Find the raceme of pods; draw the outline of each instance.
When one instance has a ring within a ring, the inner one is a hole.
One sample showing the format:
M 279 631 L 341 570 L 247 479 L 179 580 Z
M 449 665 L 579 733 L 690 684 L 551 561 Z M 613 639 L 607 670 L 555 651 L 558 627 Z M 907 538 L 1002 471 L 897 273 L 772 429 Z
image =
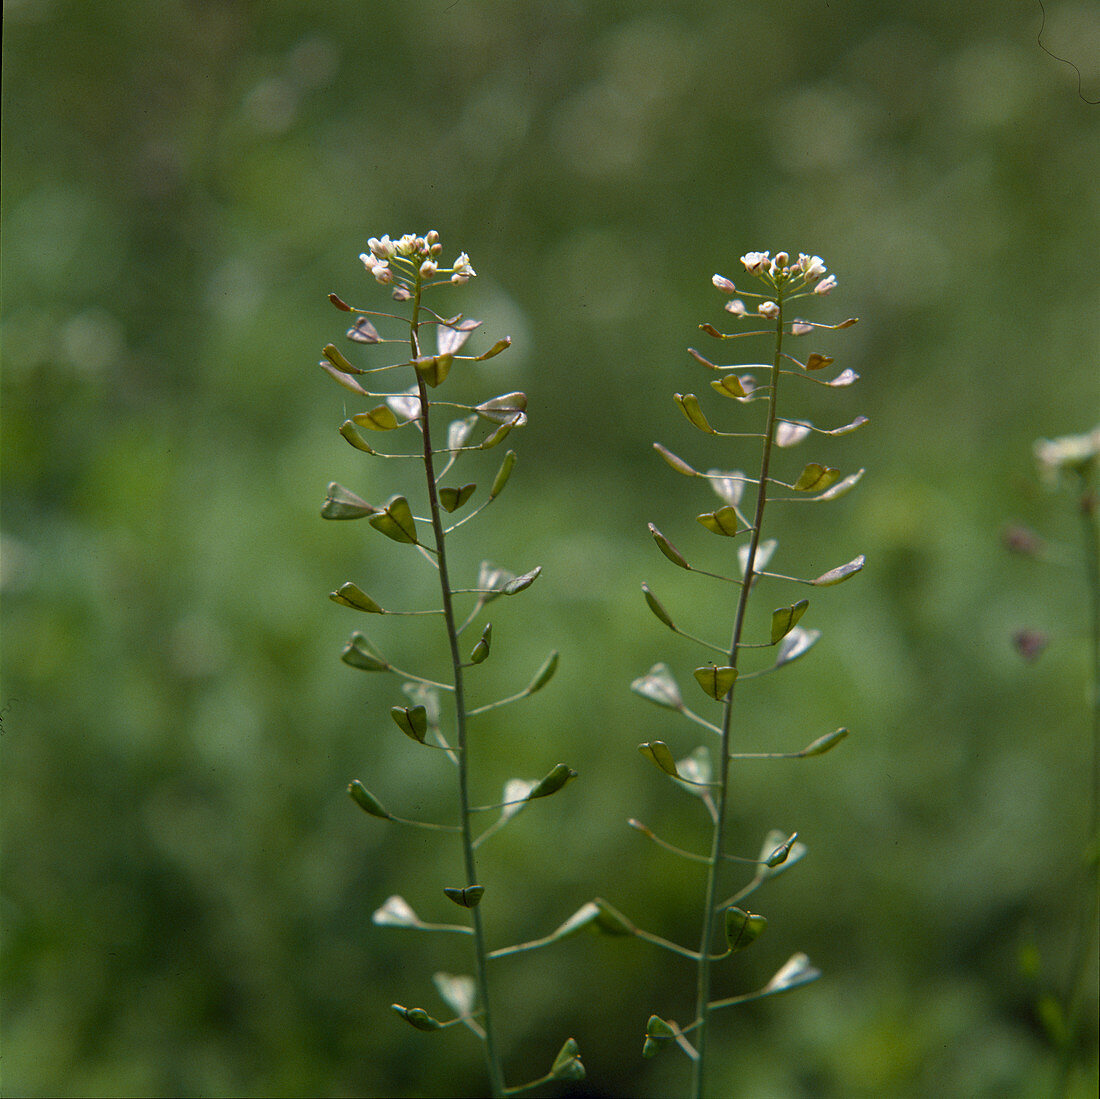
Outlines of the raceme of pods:
M 705 877 L 699 949 L 690 949 L 644 930 L 603 900 L 593 901 L 602 930 L 633 936 L 691 961 L 695 972 L 695 1013 L 684 1026 L 656 1012 L 649 1017 L 643 1040 L 642 1056 L 652 1057 L 665 1047 L 677 1046 L 692 1063 L 692 1095 L 700 1097 L 706 1093 L 707 1037 L 712 1014 L 717 1010 L 794 989 L 820 976 L 804 953 L 795 953 L 762 988 L 716 999 L 711 989 L 720 965 L 753 943 L 766 928 L 767 919 L 744 906 L 752 893 L 807 854 L 796 832 L 768 830 L 756 855 L 727 851 L 726 827 L 734 764 L 740 782 L 749 781 L 750 760 L 799 759 L 825 754 L 848 735 L 845 727 L 825 732 L 794 751 L 747 751 L 733 743 L 733 705 L 744 681 L 785 669 L 817 643 L 821 631 L 801 625 L 810 608 L 810 599 L 775 596 L 778 606 L 753 629 L 747 629 L 750 594 L 799 584 L 815 592 L 848 580 L 864 567 L 862 555 L 808 578 L 784 575 L 768 568 L 779 543 L 765 534 L 764 519 L 774 506 L 834 501 L 859 482 L 863 469 L 848 475 L 818 460 L 792 466 L 786 452 L 801 442 L 851 433 L 868 421 L 862 415 L 838 427 L 820 428 L 806 418 L 792 418 L 779 403 L 780 392 L 822 387 L 832 395 L 858 380 L 854 370 L 829 371 L 834 358 L 814 350 L 798 359 L 788 351 L 790 343 L 855 324 L 855 318 L 832 324 L 794 318 L 793 307 L 800 299 L 815 303 L 837 285 L 819 257 L 802 255 L 792 263 L 787 254 L 747 253 L 741 260 L 749 275 L 763 285 L 762 292 L 740 291 L 730 279 L 715 274 L 713 286 L 730 297 L 724 308 L 744 327 L 730 334 L 704 323 L 701 331 L 720 341 L 767 339 L 771 345 L 771 361 L 721 366 L 689 348 L 693 361 L 711 374 L 710 386 L 725 408 L 734 411 L 734 430 L 719 430 L 695 393 L 675 394 L 674 401 L 692 426 L 713 440 L 755 440 L 758 447 L 755 475 L 736 469 L 700 470 L 659 443 L 654 448 L 675 473 L 708 483 L 719 505 L 694 517 L 706 532 L 725 541 L 733 568 L 713 573 L 691 562 L 655 525 L 648 528 L 657 548 L 672 565 L 733 591 L 729 643 L 702 638 L 681 628 L 679 614 L 647 584 L 641 585 L 648 608 L 669 631 L 712 654 L 695 670 L 692 689 L 714 716 L 690 708 L 668 664 L 660 661 L 632 683 L 633 691 L 655 705 L 673 711 L 710 734 L 708 743 L 681 755 L 659 738 L 638 746 L 644 758 L 699 805 L 711 833 L 707 851 L 692 851 L 669 843 L 638 819 L 628 823 L 663 851 L 701 865 Z M 736 887 L 727 880 L 737 868 L 747 868 L 748 880 Z
M 396 666 L 363 631 L 353 632 L 341 659 L 353 668 L 400 679 L 401 696 L 389 714 L 414 753 L 441 751 L 456 768 L 456 809 L 450 821 L 417 820 L 392 812 L 368 786 L 357 779 L 348 786 L 351 798 L 366 814 L 390 823 L 459 837 L 462 880 L 440 886 L 438 903 L 457 907 L 454 920 L 424 921 L 403 896 L 391 896 L 373 913 L 374 924 L 469 936 L 472 948 L 473 976 L 435 973 L 433 985 L 452 1016 L 441 1021 L 424 1008 L 392 1004 L 393 1011 L 419 1031 L 435 1031 L 463 1025 L 483 1043 L 489 1090 L 494 1097 L 519 1093 L 551 1080 L 581 1080 L 585 1075 L 576 1040 L 568 1038 L 545 1074 L 518 1086 L 506 1087 L 488 976 L 490 961 L 553 943 L 583 926 L 574 919 L 536 941 L 489 950 L 483 929 L 481 904 L 495 899 L 478 880 L 476 849 L 533 801 L 555 794 L 577 773 L 560 762 L 539 779 L 511 778 L 493 804 L 474 804 L 471 794 L 469 736 L 478 716 L 535 694 L 553 677 L 559 656 L 553 651 L 522 688 L 506 697 L 471 707 L 467 699 L 468 680 L 499 650 L 483 611 L 496 599 L 516 597 L 537 580 L 541 566 L 517 574 L 484 560 L 471 587 L 454 587 L 447 555 L 449 539 L 502 493 L 516 463 L 516 452 L 507 449 L 487 490 L 452 476 L 466 456 L 496 447 L 526 422 L 526 396 L 521 392 L 504 393 L 474 405 L 440 401 L 435 395 L 451 374 L 507 351 L 511 341 L 505 336 L 477 355 L 462 352 L 480 322 L 445 313 L 439 300 L 477 275 L 464 252 L 448 267 L 442 265 L 439 234 L 433 230 L 422 236 L 372 238 L 360 258 L 377 283 L 389 288 L 397 312 L 359 309 L 330 294 L 333 305 L 357 318 L 345 334 L 357 353 L 376 345 L 401 344 L 408 350 L 396 364 L 359 366 L 331 343 L 324 348 L 320 368 L 365 405 L 342 423 L 339 434 L 354 448 L 377 459 L 405 460 L 422 466 L 427 515 L 418 516 L 404 493 L 373 504 L 341 484 L 331 483 L 321 514 L 327 520 L 361 520 L 390 542 L 417 553 L 438 575 L 441 606 L 401 610 L 383 605 L 352 580 L 330 593 L 334 602 L 367 616 L 427 616 L 441 622 L 451 670 L 442 682 Z M 398 377 L 397 391 L 375 391 L 375 378 Z M 441 430 L 434 421 L 444 412 L 459 414 Z M 489 815 L 492 822 L 478 830 L 474 823 Z M 401 335 L 383 336 L 389 325 Z M 404 447 L 383 440 L 406 439 Z

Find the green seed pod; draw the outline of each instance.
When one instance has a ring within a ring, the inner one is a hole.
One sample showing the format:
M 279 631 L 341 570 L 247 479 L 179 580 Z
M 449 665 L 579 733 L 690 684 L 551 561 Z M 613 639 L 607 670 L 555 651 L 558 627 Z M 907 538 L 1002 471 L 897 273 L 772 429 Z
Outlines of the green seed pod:
M 391 820 L 392 816 L 381 804 L 376 797 L 367 790 L 358 779 L 349 784 L 348 791 L 353 800 L 366 812 L 371 815 L 382 819 Z
M 564 764 L 559 763 L 541 780 L 535 786 L 526 797 L 528 801 L 554 794 L 562 788 L 567 782 L 576 777 L 578 773 Z
M 441 1029 L 443 1025 L 421 1008 L 415 1008 L 409 1009 L 395 1003 L 390 1006 L 393 1010 L 418 1030 L 427 1031 L 432 1031 Z
M 422 705 L 409 707 L 393 707 L 390 712 L 391 716 L 402 732 L 419 743 L 424 744 L 428 726 L 426 708 Z
M 492 628 L 491 623 L 487 623 L 479 640 L 472 649 L 470 657 L 471 663 L 476 664 L 482 663 L 490 655 Z
M 463 888 L 444 887 L 443 892 L 448 898 L 461 907 L 474 908 L 479 904 L 485 891 L 484 886 L 476 885 Z
M 768 924 L 765 917 L 748 913 L 739 908 L 732 906 L 726 909 L 724 918 L 726 938 L 731 951 L 736 952 L 746 948 L 762 934 Z
M 726 696 L 735 683 L 737 676 L 737 669 L 730 667 L 720 667 L 711 664 L 695 669 L 693 674 L 703 689 L 711 698 L 720 701 Z

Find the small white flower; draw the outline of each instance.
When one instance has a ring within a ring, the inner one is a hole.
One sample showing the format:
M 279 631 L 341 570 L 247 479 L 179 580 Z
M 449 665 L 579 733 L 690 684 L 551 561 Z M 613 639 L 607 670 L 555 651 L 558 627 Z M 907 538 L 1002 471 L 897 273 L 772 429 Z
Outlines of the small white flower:
M 712 277 L 712 284 L 718 289 L 726 293 L 733 294 L 736 290 L 734 282 L 726 277 L 716 273 Z
M 413 234 L 404 234 L 395 245 L 396 253 L 401 256 L 409 257 L 417 253 L 417 237 Z
M 764 268 L 770 261 L 770 256 L 768 252 L 750 252 L 741 257 L 741 261 L 750 274 L 760 274 Z
M 372 253 L 362 253 L 359 257 L 368 271 L 379 283 L 386 284 L 392 282 L 393 274 L 386 261 L 377 259 Z
M 780 310 L 778 304 L 773 301 L 764 301 L 757 306 L 757 312 L 762 316 L 769 319 L 773 319 L 779 316 Z
M 813 293 L 821 295 L 827 294 L 836 287 L 837 283 L 835 275 L 830 275 L 817 284 L 814 288 Z
M 427 259 L 420 266 L 419 271 L 421 278 L 430 279 L 437 272 L 438 268 L 437 264 L 433 260 Z
M 1059 473 L 1070 471 L 1085 472 L 1088 466 L 1100 457 L 1100 425 L 1090 432 L 1074 436 L 1064 436 L 1053 440 L 1039 439 L 1034 443 L 1034 452 L 1040 474 L 1045 482 L 1052 483 L 1057 481 Z
M 740 299 L 733 299 L 725 304 L 725 310 L 736 316 L 743 317 L 748 315 L 744 302 Z
M 461 285 L 468 281 L 471 277 L 476 277 L 476 272 L 470 264 L 468 255 L 463 251 L 455 260 L 453 266 L 453 274 L 451 280 L 453 283 Z
M 806 279 L 814 282 L 825 274 L 827 269 L 821 257 L 799 254 L 798 265 Z

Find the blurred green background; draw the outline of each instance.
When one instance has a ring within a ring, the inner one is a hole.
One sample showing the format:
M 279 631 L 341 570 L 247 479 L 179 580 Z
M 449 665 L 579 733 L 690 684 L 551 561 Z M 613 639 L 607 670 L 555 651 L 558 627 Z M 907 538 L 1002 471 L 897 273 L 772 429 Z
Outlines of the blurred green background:
M 643 579 L 698 633 L 726 635 L 729 593 L 670 567 L 645 533 L 652 520 L 692 559 L 722 571 L 722 550 L 692 519 L 716 501 L 652 454 L 655 438 L 704 468 L 749 462 L 749 452 L 693 433 L 670 398 L 706 382 L 683 349 L 725 315 L 709 277 L 756 248 L 821 254 L 841 285 L 814 315 L 862 322 L 815 344 L 863 376 L 852 390 L 806 389 L 804 413 L 827 427 L 866 413 L 863 431 L 784 455 L 869 471 L 843 502 L 776 514 L 782 570 L 809 576 L 864 552 L 869 566 L 849 585 L 814 596 L 808 624 L 825 631 L 813 655 L 741 696 L 737 737 L 745 749 L 794 749 L 842 723 L 854 733 L 833 755 L 797 764 L 748 764 L 736 773 L 732 844 L 753 855 L 768 828 L 798 829 L 811 854 L 757 899 L 772 925 L 721 992 L 759 985 L 796 949 L 825 971 L 809 989 L 718 1017 L 714 1093 L 744 1096 L 1044 1095 L 1054 1062 L 1034 1009 L 1037 991 L 1061 986 L 1076 918 L 1073 889 L 1088 805 L 1081 571 L 1010 556 L 999 541 L 1005 523 L 1021 520 L 1073 554 L 1072 497 L 1042 491 L 1032 469 L 1032 440 L 1089 430 L 1099 418 L 1100 109 L 1079 98 L 1074 73 L 1038 48 L 1039 5 L 850 2 L 367 0 L 5 0 L 3 49 L 3 1092 L 30 1095 L 454 1095 L 481 1089 L 480 1048 L 464 1031 L 422 1036 L 387 1011 L 392 1000 L 442 1011 L 429 976 L 469 967 L 463 941 L 371 927 L 370 912 L 400 892 L 427 918 L 452 918 L 439 887 L 458 883 L 455 848 L 363 816 L 344 793 L 357 776 L 398 812 L 447 813 L 452 776 L 392 727 L 397 684 L 349 670 L 336 657 L 357 618 L 325 597 L 348 578 L 392 605 L 426 605 L 431 579 L 416 556 L 362 528 L 318 518 L 328 480 L 381 499 L 416 473 L 354 453 L 336 434 L 347 397 L 316 369 L 319 348 L 347 328 L 326 293 L 378 308 L 386 302 L 356 258 L 369 236 L 439 229 L 449 258 L 464 249 L 480 275 L 452 300 L 515 348 L 453 386 L 479 398 L 523 388 L 532 409 L 509 490 L 455 545 L 467 577 L 481 558 L 545 574 L 524 596 L 497 604 L 484 698 L 521 686 L 551 647 L 564 653 L 557 679 L 530 702 L 483 723 L 477 799 L 492 801 L 508 776 L 537 777 L 563 759 L 582 773 L 563 794 L 531 807 L 482 852 L 492 945 L 546 933 L 597 892 L 657 933 L 694 943 L 702 879 L 625 826 L 633 815 L 679 843 L 700 843 L 698 808 L 638 756 L 638 741 L 663 738 L 683 755 L 699 741 L 691 726 L 631 695 L 629 681 L 663 659 L 689 687 L 699 652 L 660 627 L 640 598 Z M 646 945 L 587 936 L 494 968 L 512 1081 L 541 1073 L 568 1034 L 580 1041 L 590 1077 L 571 1094 L 655 1097 L 684 1090 L 682 1057 L 639 1058 L 646 1016 L 688 1017 L 692 972 Z M 1100 97 L 1100 11 L 1083 2 L 1050 2 L 1044 44 L 1082 65 L 1085 97 Z M 396 660 L 431 648 L 423 622 L 386 619 L 370 631 Z M 1053 643 L 1035 664 L 1020 661 L 1009 639 L 1023 625 L 1049 630 Z M 1018 963 L 1035 946 L 1038 976 Z

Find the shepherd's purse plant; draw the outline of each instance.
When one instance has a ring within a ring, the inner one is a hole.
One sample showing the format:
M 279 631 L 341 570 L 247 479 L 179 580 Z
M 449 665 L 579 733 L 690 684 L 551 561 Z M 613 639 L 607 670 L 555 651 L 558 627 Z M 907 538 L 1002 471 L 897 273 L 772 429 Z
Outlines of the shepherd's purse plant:
M 644 583 L 643 597 L 656 618 L 674 634 L 711 653 L 711 659 L 694 669 L 694 687 L 711 717 L 690 708 L 668 664 L 660 661 L 631 685 L 635 693 L 705 729 L 710 741 L 679 758 L 663 739 L 640 744 L 641 754 L 674 784 L 697 800 L 710 834 L 704 850 L 688 850 L 671 844 L 638 819 L 628 823 L 664 852 L 700 865 L 703 879 L 698 949 L 682 946 L 643 929 L 604 900 L 593 901 L 602 930 L 640 939 L 688 961 L 694 972 L 694 1012 L 683 1024 L 659 1012 L 648 1017 L 642 1051 L 649 1058 L 667 1046 L 677 1045 L 692 1064 L 691 1094 L 699 1099 L 708 1091 L 708 1039 L 713 1017 L 719 1010 L 796 988 L 820 976 L 804 953 L 794 953 L 763 987 L 735 994 L 717 993 L 719 965 L 750 945 L 764 931 L 767 920 L 744 905 L 760 886 L 802 858 L 806 851 L 796 832 L 768 831 L 757 856 L 738 854 L 726 831 L 734 785 L 751 781 L 747 770 L 758 760 L 797 759 L 823 755 L 848 735 L 845 727 L 822 733 L 796 750 L 760 751 L 745 743 L 744 730 L 734 722 L 734 699 L 756 677 L 784 669 L 816 643 L 821 632 L 799 625 L 811 605 L 805 597 L 782 602 L 766 617 L 749 614 L 752 592 L 802 585 L 817 591 L 847 581 L 864 567 L 862 554 L 808 579 L 768 570 L 778 544 L 764 523 L 775 508 L 836 500 L 856 485 L 864 470 L 843 477 L 838 469 L 812 460 L 793 473 L 783 452 L 805 440 L 852 433 L 867 421 L 862 415 L 838 427 L 820 428 L 787 412 L 787 391 L 798 401 L 810 387 L 834 394 L 858 380 L 850 368 L 823 379 L 834 358 L 814 350 L 799 360 L 787 350 L 791 342 L 855 324 L 855 318 L 832 324 L 795 318 L 795 302 L 816 303 L 837 285 L 818 256 L 747 253 L 741 263 L 761 290 L 739 290 L 729 278 L 715 274 L 712 284 L 729 298 L 724 308 L 745 328 L 729 334 L 703 323 L 702 331 L 721 341 L 757 338 L 771 343 L 770 362 L 719 366 L 690 348 L 695 363 L 714 375 L 709 385 L 736 412 L 734 431 L 717 430 L 694 393 L 675 394 L 675 402 L 691 425 L 713 440 L 755 441 L 757 462 L 751 474 L 727 467 L 703 472 L 659 443 L 654 448 L 675 473 L 708 483 L 720 505 L 694 517 L 706 531 L 724 541 L 727 564 L 721 573 L 697 567 L 653 524 L 649 529 L 658 549 L 670 563 L 729 592 L 729 642 L 701 638 L 681 628 L 680 618 Z M 734 886 L 731 870 L 748 869 L 748 881 Z
M 494 903 L 500 893 L 481 884 L 477 863 L 477 849 L 529 803 L 559 792 L 577 773 L 559 762 L 539 780 L 511 779 L 498 800 L 482 805 L 474 796 L 476 761 L 493 755 L 494 747 L 477 739 L 477 718 L 491 710 L 526 699 L 547 684 L 557 667 L 558 653 L 552 652 L 521 689 L 503 698 L 471 704 L 476 669 L 499 650 L 483 611 L 496 599 L 517 596 L 537 580 L 541 566 L 517 575 L 486 560 L 475 577 L 458 586 L 452 576 L 448 554 L 449 540 L 503 492 L 516 461 L 515 451 L 507 450 L 486 490 L 450 476 L 465 457 L 494 448 L 526 421 L 526 396 L 521 392 L 504 393 L 474 405 L 442 401 L 434 395 L 449 377 L 506 351 L 511 341 L 503 337 L 479 354 L 460 353 L 480 322 L 449 314 L 444 299 L 476 275 L 465 252 L 445 267 L 438 232 L 372 240 L 360 258 L 377 283 L 389 289 L 396 311 L 355 308 L 333 294 L 329 298 L 337 308 L 357 316 L 346 336 L 359 352 L 395 343 L 406 348 L 398 363 L 360 367 L 332 344 L 325 346 L 320 367 L 367 406 L 341 423 L 340 434 L 354 448 L 373 459 L 405 460 L 421 468 L 424 515 L 417 515 L 405 493 L 374 504 L 339 484 L 331 483 L 321 516 L 333 520 L 363 520 L 392 545 L 416 554 L 438 575 L 440 606 L 416 609 L 384 607 L 352 580 L 330 593 L 335 602 L 377 621 L 400 616 L 431 619 L 444 650 L 447 671 L 438 679 L 394 665 L 364 632 L 354 631 L 341 656 L 347 666 L 399 680 L 401 696 L 390 709 L 390 718 L 420 762 L 439 754 L 454 764 L 454 807 L 445 820 L 418 820 L 390 811 L 369 787 L 357 779 L 348 786 L 351 798 L 365 813 L 392 826 L 428 829 L 457 843 L 454 880 L 441 884 L 434 905 L 450 905 L 451 918 L 423 920 L 402 895 L 389 896 L 374 913 L 374 924 L 469 937 L 472 975 L 434 974 L 435 990 L 454 1015 L 441 1021 L 423 1007 L 392 1004 L 394 1012 L 418 1030 L 432 1033 L 462 1024 L 483 1044 L 488 1093 L 495 1097 L 518 1094 L 551 1080 L 582 1080 L 584 1071 L 575 1039 L 566 1040 L 546 1073 L 517 1086 L 506 1086 L 498 1019 L 493 1014 L 489 970 L 493 960 L 548 945 L 584 926 L 575 918 L 539 940 L 490 950 L 483 927 L 481 902 Z M 375 377 L 398 377 L 398 386 L 379 391 Z M 443 428 L 436 421 L 443 415 L 455 417 Z M 379 443 L 379 439 L 405 440 L 405 445 Z M 489 813 L 490 824 L 476 826 Z
M 1095 1080 L 1086 1077 L 1097 1053 L 1096 1032 L 1088 1025 L 1089 1001 L 1095 1004 L 1100 905 L 1100 424 L 1089 433 L 1035 441 L 1034 453 L 1041 480 L 1050 489 L 1069 489 L 1080 521 L 1080 552 L 1052 549 L 1037 534 L 1025 527 L 1009 526 L 1004 535 L 1008 548 L 1041 561 L 1081 568 L 1083 584 L 1085 629 L 1089 651 L 1086 693 L 1088 738 L 1082 742 L 1080 775 L 1087 780 L 1088 820 L 1077 888 L 1081 896 L 1067 898 L 1067 911 L 1077 907 L 1077 925 L 1067 973 L 1060 993 L 1044 989 L 1036 998 L 1036 1013 L 1058 1055 L 1053 1096 L 1073 1095 L 1075 1072 L 1095 1088 Z M 1038 657 L 1050 640 L 1044 632 L 1030 628 L 1017 631 L 1013 640 L 1020 655 L 1030 662 Z M 1039 947 L 1029 944 L 1020 951 L 1024 972 L 1037 982 L 1042 977 Z

